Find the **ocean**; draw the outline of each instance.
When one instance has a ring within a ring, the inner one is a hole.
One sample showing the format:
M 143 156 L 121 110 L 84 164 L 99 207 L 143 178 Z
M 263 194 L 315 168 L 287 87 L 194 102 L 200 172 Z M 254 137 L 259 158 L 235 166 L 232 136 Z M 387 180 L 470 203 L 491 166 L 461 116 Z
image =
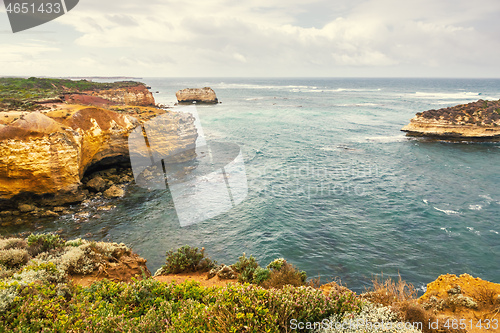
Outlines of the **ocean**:
M 243 201 L 224 213 L 189 226 L 180 226 L 171 193 L 164 190 L 150 191 L 134 186 L 112 212 L 98 212 L 99 218 L 91 217 L 76 231 L 72 215 L 44 224 L 43 232 L 62 230 L 62 235 L 68 238 L 82 237 L 126 243 L 148 261 L 148 266 L 153 273 L 164 263 L 166 251 L 186 244 L 206 249 L 206 254 L 222 263 L 233 264 L 242 253 L 255 256 L 263 267 L 275 258 L 283 257 L 313 277 L 320 277 L 324 282 L 338 279 L 355 291 L 363 291 L 375 276 L 401 277 L 421 290 L 441 274 L 469 274 L 500 284 L 500 143 L 452 142 L 407 137 L 400 130 L 417 112 L 476 101 L 480 99 L 500 99 L 500 79 L 440 79 L 282 78 L 278 79 L 234 78 L 145 78 L 140 80 L 150 86 L 157 102 L 173 107 L 177 90 L 189 87 L 212 87 L 222 104 L 196 106 L 205 136 L 209 140 L 233 143 L 241 148 L 249 192 Z M 36 226 L 27 226 L 17 231 L 36 230 Z

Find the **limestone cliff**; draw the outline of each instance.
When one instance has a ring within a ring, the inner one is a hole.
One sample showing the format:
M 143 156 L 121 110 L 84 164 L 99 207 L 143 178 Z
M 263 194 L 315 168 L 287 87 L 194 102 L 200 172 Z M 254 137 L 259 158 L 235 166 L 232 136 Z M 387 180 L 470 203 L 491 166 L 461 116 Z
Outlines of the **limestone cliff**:
M 86 108 L 76 112 L 64 123 L 60 123 L 40 113 L 32 113 L 0 130 L 0 198 L 6 199 L 23 192 L 27 192 L 40 195 L 48 193 L 71 192 L 76 190 L 87 167 L 106 157 L 127 156 L 126 135 L 137 125 L 137 120 L 107 110 L 96 108 Z
M 483 139 L 500 140 L 500 101 L 487 101 L 479 100 L 479 101 L 459 106 L 444 108 L 437 110 L 429 110 L 418 114 L 401 130 L 412 136 L 429 136 L 456 139 Z
M 189 88 L 177 91 L 176 96 L 179 103 L 190 103 L 194 102 L 199 103 L 214 104 L 219 103 L 215 93 L 212 88 L 207 87 L 202 88 Z
M 143 84 L 134 86 L 72 94 L 73 98 L 63 103 L 52 104 L 49 110 L 35 111 L 10 111 L 0 112 L 0 208 L 15 205 L 12 200 L 23 200 L 35 198 L 43 205 L 60 205 L 85 200 L 85 193 L 81 187 L 81 181 L 87 170 L 100 166 L 119 164 L 130 164 L 128 141 L 129 134 L 137 127 L 160 115 L 167 124 L 162 129 L 161 137 L 165 138 L 161 148 L 174 154 L 180 150 L 184 153 L 176 155 L 176 162 L 184 162 L 195 158 L 194 146 L 197 138 L 197 133 L 192 116 L 167 111 L 154 107 L 135 106 L 154 104 L 154 99 Z M 88 105 L 67 104 L 78 101 Z
M 99 97 L 108 100 L 117 104 L 125 105 L 140 106 L 146 106 L 155 105 L 155 101 L 153 96 L 151 92 L 143 85 L 138 85 L 136 86 L 123 88 L 102 90 L 96 91 L 92 91 L 86 92 L 86 94 Z

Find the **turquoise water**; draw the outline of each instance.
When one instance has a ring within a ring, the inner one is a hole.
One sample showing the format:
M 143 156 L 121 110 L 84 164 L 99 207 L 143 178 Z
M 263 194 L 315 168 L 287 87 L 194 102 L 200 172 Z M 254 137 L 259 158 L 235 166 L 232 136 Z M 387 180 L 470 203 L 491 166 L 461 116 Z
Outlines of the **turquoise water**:
M 192 226 L 180 228 L 171 196 L 164 191 L 149 191 L 134 187 L 112 212 L 99 212 L 100 218 L 91 218 L 76 231 L 72 217 L 66 217 L 45 226 L 45 231 L 62 229 L 66 237 L 84 237 L 124 242 L 148 260 L 148 267 L 154 272 L 164 261 L 165 251 L 186 244 L 206 248 L 209 255 L 221 262 L 232 264 L 242 252 L 255 255 L 263 266 L 276 257 L 284 257 L 312 276 L 320 276 L 326 280 L 338 277 L 351 288 L 362 291 L 374 275 L 400 276 L 421 288 L 443 273 L 469 274 L 500 283 L 500 143 L 455 143 L 406 138 L 400 130 L 417 112 L 485 99 L 500 99 L 500 80 L 390 79 L 166 79 L 152 78 L 142 80 L 153 88 L 157 102 L 173 105 L 176 91 L 183 88 L 210 86 L 215 90 L 222 104 L 197 107 L 206 138 L 239 144 L 243 152 L 248 183 L 248 195 L 245 201 L 226 213 Z

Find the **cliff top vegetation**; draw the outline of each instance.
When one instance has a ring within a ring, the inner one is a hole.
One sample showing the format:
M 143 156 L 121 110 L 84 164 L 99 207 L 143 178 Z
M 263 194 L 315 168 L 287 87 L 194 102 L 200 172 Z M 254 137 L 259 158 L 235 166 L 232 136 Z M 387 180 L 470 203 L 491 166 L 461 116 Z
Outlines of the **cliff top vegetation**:
M 31 77 L 27 79 L 21 78 L 0 78 L 0 109 L 13 110 L 19 109 L 24 110 L 35 110 L 39 106 L 34 102 L 44 99 L 58 98 L 61 94 L 68 93 L 76 93 L 86 91 L 94 91 L 132 87 L 143 84 L 135 81 L 125 81 L 110 83 L 103 83 L 88 81 L 83 79 L 81 80 L 59 79 Z

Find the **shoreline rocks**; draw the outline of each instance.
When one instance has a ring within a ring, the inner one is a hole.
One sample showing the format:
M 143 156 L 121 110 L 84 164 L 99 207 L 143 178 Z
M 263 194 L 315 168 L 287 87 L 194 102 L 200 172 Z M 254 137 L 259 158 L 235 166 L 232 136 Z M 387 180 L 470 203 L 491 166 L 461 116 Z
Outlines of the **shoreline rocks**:
M 207 104 L 218 104 L 218 99 L 215 94 L 214 90 L 208 87 L 202 88 L 188 88 L 180 90 L 176 92 L 176 97 L 179 104 L 189 104 L 194 102 L 198 103 Z
M 456 140 L 471 140 L 500 141 L 500 101 L 489 101 L 479 100 L 479 101 L 462 105 L 417 113 L 415 117 L 411 119 L 410 123 L 400 130 L 406 132 L 408 136 L 423 136 Z

